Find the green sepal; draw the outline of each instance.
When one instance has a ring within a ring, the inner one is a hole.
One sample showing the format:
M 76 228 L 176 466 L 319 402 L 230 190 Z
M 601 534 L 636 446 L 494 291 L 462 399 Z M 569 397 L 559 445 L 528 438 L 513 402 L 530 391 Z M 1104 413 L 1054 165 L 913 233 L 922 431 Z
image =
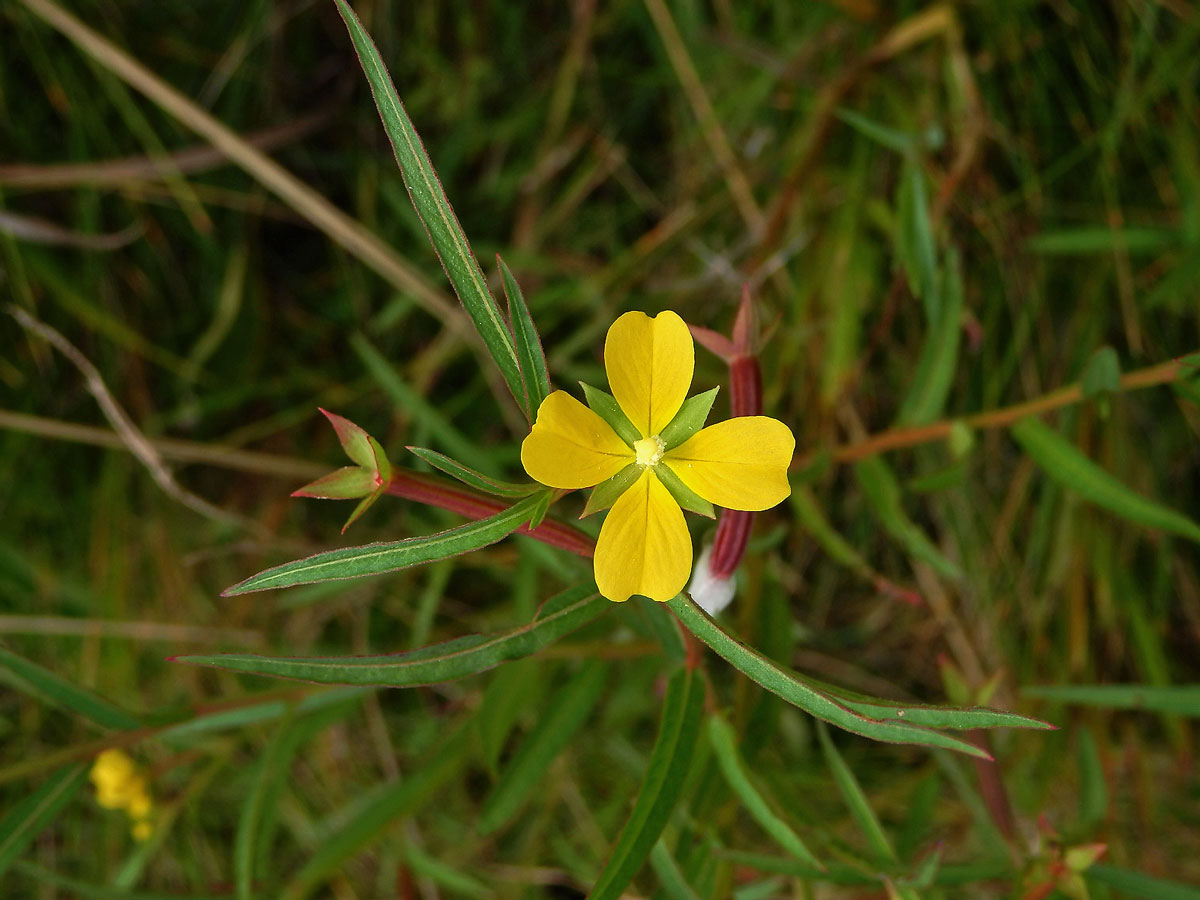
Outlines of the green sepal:
M 340 443 L 349 458 L 358 465 L 368 470 L 376 468 L 376 455 L 372 444 L 372 440 L 366 431 L 356 424 L 345 418 L 324 409 L 319 410 L 326 417 L 334 428 Z
M 701 429 L 707 418 L 720 387 L 718 387 L 687 399 L 671 422 L 661 431 L 660 436 L 664 443 L 665 449 L 669 450 L 681 444 Z
M 584 392 L 586 401 L 589 407 L 610 425 L 616 434 L 631 447 L 637 441 L 643 438 L 639 431 L 629 420 L 622 410 L 617 402 L 610 394 L 580 381 Z
M 427 448 L 408 446 L 408 450 L 438 470 L 476 490 L 496 496 L 517 498 L 530 495 L 542 489 L 542 485 L 534 483 L 518 484 L 503 481 L 489 477 L 443 454 Z
M 350 466 L 338 469 L 294 491 L 291 496 L 324 499 L 354 499 L 370 495 L 378 486 L 374 473 L 359 466 Z
M 374 457 L 374 471 L 378 478 L 379 483 L 385 485 L 391 482 L 392 474 L 392 467 L 382 447 L 374 437 L 368 435 L 367 438 Z
M 381 485 L 369 495 L 365 497 L 356 507 L 341 529 L 343 535 L 353 523 L 367 511 L 386 491 L 387 484 L 386 482 Z
M 636 480 L 644 468 L 636 463 L 631 463 L 615 475 L 595 486 L 590 494 L 580 517 L 585 518 L 597 512 L 610 508 L 616 501 Z
M 659 479 L 672 495 L 681 508 L 691 511 L 710 518 L 715 518 L 715 511 L 712 503 L 706 500 L 686 486 L 674 471 L 669 466 L 665 461 L 656 466 L 654 470 Z
M 528 526 L 531 531 L 539 526 L 545 518 L 553 497 L 553 491 L 545 488 L 530 516 Z

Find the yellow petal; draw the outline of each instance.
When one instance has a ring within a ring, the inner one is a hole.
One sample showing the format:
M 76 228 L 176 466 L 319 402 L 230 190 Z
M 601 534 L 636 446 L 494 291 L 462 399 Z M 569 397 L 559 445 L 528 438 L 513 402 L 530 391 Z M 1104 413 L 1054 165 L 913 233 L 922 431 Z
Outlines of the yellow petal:
M 601 417 L 566 392 L 554 391 L 541 403 L 531 432 L 522 443 L 521 459 L 526 472 L 539 483 L 561 489 L 575 489 L 593 486 L 617 474 L 634 459 L 634 453 Z
M 694 344 L 687 326 L 675 312 L 666 311 L 653 318 L 639 312 L 629 312 L 618 318 L 610 328 L 605 343 L 604 360 L 611 392 L 629 419 L 645 438 L 659 433 L 674 417 L 684 402 L 693 377 L 694 363 Z
M 764 416 L 737 417 L 705 428 L 682 444 L 667 452 L 663 460 L 690 489 L 715 505 L 737 510 L 762 510 L 770 508 L 788 497 L 790 493 L 787 472 L 796 443 L 790 429 L 780 421 Z
M 636 482 L 616 501 L 603 524 L 596 547 L 594 563 L 597 584 L 601 594 L 613 601 L 623 602 L 636 593 L 663 602 L 670 600 L 683 589 L 691 570 L 692 544 L 681 509 L 652 471 L 647 468 Z

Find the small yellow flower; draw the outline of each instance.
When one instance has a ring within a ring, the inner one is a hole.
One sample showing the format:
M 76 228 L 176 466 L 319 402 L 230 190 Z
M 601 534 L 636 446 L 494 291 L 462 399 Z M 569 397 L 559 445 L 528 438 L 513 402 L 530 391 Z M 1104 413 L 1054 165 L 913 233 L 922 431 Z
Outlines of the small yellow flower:
M 90 778 L 96 790 L 96 800 L 103 808 L 124 810 L 130 819 L 132 835 L 137 841 L 146 841 L 152 832 L 151 818 L 153 805 L 145 779 L 129 756 L 119 749 L 108 749 L 97 755 L 90 772 Z
M 605 366 L 614 399 L 641 437 L 628 443 L 598 414 L 562 390 L 553 392 L 542 402 L 530 434 L 522 443 L 521 460 L 528 474 L 537 482 L 560 489 L 590 488 L 621 473 L 632 463 L 642 467 L 632 484 L 616 499 L 601 529 L 594 560 L 596 583 L 603 596 L 620 603 L 636 593 L 660 601 L 670 600 L 682 590 L 692 567 L 692 544 L 681 508 L 661 479 L 673 474 L 685 487 L 711 503 L 731 509 L 766 510 L 790 495 L 787 471 L 796 444 L 789 428 L 777 420 L 762 416 L 738 417 L 700 430 L 676 446 L 667 446 L 661 435 L 683 406 L 694 374 L 694 345 L 687 326 L 677 314 L 667 311 L 653 318 L 639 312 L 624 313 L 610 328 L 605 343 Z

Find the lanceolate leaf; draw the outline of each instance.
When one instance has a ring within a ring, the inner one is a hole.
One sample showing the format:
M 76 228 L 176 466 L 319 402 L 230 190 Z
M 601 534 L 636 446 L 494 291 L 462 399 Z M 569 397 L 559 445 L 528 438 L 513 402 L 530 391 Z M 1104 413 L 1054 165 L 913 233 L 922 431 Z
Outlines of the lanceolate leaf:
M 346 0 L 336 0 L 367 78 L 414 207 L 423 224 L 452 284 L 514 397 L 524 406 L 525 394 L 513 338 L 496 303 L 419 137 L 405 110 L 375 45 Z
M 504 261 L 497 254 L 497 262 L 500 269 L 508 302 L 510 322 L 515 341 L 515 346 L 527 400 L 526 409 L 527 419 L 532 422 L 541 403 L 551 392 L 545 357 L 538 332 L 529 312 L 519 285 Z
M 0 672 L 12 674 L 20 687 L 27 690 L 44 701 L 69 711 L 105 728 L 124 730 L 134 730 L 142 724 L 137 718 L 97 695 L 30 660 L 6 649 L 0 648 Z
M 507 823 L 517 812 L 544 777 L 548 767 L 588 719 L 605 686 L 607 666 L 595 659 L 588 661 L 558 692 L 551 705 L 505 767 L 500 779 L 485 801 L 476 828 L 480 834 L 487 835 Z
M 621 832 L 611 855 L 588 896 L 588 900 L 616 900 L 640 868 L 661 834 L 679 798 L 699 731 L 705 691 L 703 680 L 693 668 L 679 668 L 672 676 L 668 684 L 660 727 L 643 782 L 631 814 Z
M 12 806 L 0 821 L 0 878 L 13 862 L 36 837 L 44 829 L 54 820 L 60 810 L 71 800 L 87 778 L 87 766 L 78 764 L 60 770 L 48 778 L 34 791 Z
M 1044 471 L 1068 489 L 1121 517 L 1140 525 L 1161 530 L 1200 542 L 1200 525 L 1182 513 L 1147 498 L 1131 489 L 1086 457 L 1073 445 L 1056 432 L 1038 420 L 1027 417 L 1011 428 L 1014 437 L 1022 447 Z
M 534 513 L 541 497 L 534 495 L 495 515 L 432 535 L 392 542 L 378 543 L 330 551 L 268 569 L 227 589 L 222 596 L 229 596 L 296 585 L 380 574 L 472 551 L 496 542 L 518 528 Z
M 751 781 L 738 749 L 738 738 L 732 726 L 720 715 L 712 715 L 708 723 L 709 740 L 725 780 L 740 799 L 744 808 L 774 840 L 794 857 L 819 869 L 824 869 L 823 865 L 811 852 L 787 822 L 779 817 Z
M 568 590 L 547 601 L 533 622 L 512 630 L 491 635 L 470 635 L 410 652 L 383 656 L 335 658 L 273 658 L 248 654 L 195 655 L 176 657 L 176 661 L 243 672 L 319 683 L 403 687 L 443 682 L 479 673 L 506 661 L 528 656 L 596 618 L 611 606 L 589 584 Z
M 842 701 L 805 683 L 796 675 L 779 667 L 775 663 L 733 638 L 688 598 L 681 593 L 668 604 L 687 628 L 700 640 L 758 684 L 814 716 L 846 730 L 876 740 L 899 743 L 941 747 L 984 758 L 990 758 L 986 752 L 967 742 L 931 729 L 898 720 L 892 721 L 871 718 L 854 711 Z

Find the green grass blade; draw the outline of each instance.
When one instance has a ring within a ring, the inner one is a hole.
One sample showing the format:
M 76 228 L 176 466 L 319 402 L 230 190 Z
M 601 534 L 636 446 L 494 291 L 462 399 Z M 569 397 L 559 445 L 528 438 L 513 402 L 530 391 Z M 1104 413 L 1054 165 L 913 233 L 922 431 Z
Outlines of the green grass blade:
M 694 669 L 680 668 L 675 671 L 668 684 L 660 727 L 643 782 L 633 809 L 616 842 L 610 857 L 588 896 L 588 900 L 614 900 L 619 897 L 640 868 L 656 842 L 678 801 L 699 731 L 705 691 L 703 680 Z
M 438 470 L 479 491 L 497 496 L 512 498 L 523 497 L 545 489 L 541 484 L 516 484 L 491 478 L 445 455 L 431 449 L 409 446 L 408 450 Z
M 11 678 L 34 695 L 54 705 L 76 714 L 102 727 L 117 730 L 134 730 L 143 724 L 135 717 L 106 700 L 51 671 L 6 649 L 0 648 L 0 670 L 7 670 Z
M 87 779 L 88 765 L 78 764 L 61 769 L 50 776 L 33 792 L 14 805 L 0 822 L 0 877 L 41 831 L 45 829 L 82 786 Z
M 417 133 L 405 110 L 376 47 L 346 0 L 336 0 L 337 4 L 373 93 L 376 104 L 414 207 L 456 292 L 518 404 L 524 406 L 525 399 L 520 369 L 512 336 L 441 185 L 440 181 Z
M 1200 525 L 1182 513 L 1142 496 L 1125 485 L 1085 456 L 1073 445 L 1052 429 L 1036 419 L 1026 417 L 1011 428 L 1012 436 L 1043 470 L 1067 489 L 1131 522 L 1175 534 L 1200 543 Z
M 867 500 L 884 529 L 895 539 L 901 543 L 910 555 L 927 563 L 943 576 L 956 579 L 963 577 L 960 568 L 941 553 L 933 542 L 917 524 L 910 519 L 903 509 L 900 487 L 893 472 L 884 460 L 878 457 L 867 457 L 854 465 L 855 474 Z
M 346 860 L 364 849 L 377 838 L 398 818 L 412 813 L 438 794 L 443 787 L 462 772 L 469 745 L 466 728 L 461 728 L 421 765 L 413 767 L 411 775 L 387 785 L 323 842 L 301 867 L 278 896 L 283 900 L 302 900 L 329 876 L 339 871 Z
M 230 596 L 297 585 L 382 574 L 476 550 L 501 540 L 528 520 L 537 508 L 540 496 L 534 495 L 495 515 L 431 535 L 390 542 L 383 542 L 325 552 L 267 569 L 225 590 L 222 596 Z
M 655 844 L 649 855 L 649 861 L 667 898 L 671 900 L 701 900 L 700 895 L 690 886 L 675 860 L 660 838 Z
M 549 600 L 532 622 L 512 630 L 492 635 L 481 634 L 465 636 L 405 653 L 391 655 L 336 658 L 276 658 L 247 654 L 187 655 L 173 658 L 178 662 L 216 667 L 241 672 L 320 683 L 403 687 L 444 682 L 479 673 L 506 661 L 529 656 L 607 611 L 610 604 L 596 593 L 591 584 L 567 590 Z
M 1064 703 L 1114 709 L 1125 709 L 1200 717 L 1200 684 L 1157 686 L 1137 684 L 1103 684 L 1099 685 L 1053 685 L 1024 687 L 1020 690 L 1023 696 L 1032 697 Z
M 545 356 L 539 335 L 517 281 L 504 261 L 497 254 L 497 262 L 501 273 L 509 310 L 509 317 L 526 397 L 526 414 L 529 421 L 533 422 L 541 403 L 551 391 Z
M 1141 898 L 1145 900 L 1200 900 L 1200 888 L 1151 876 L 1129 869 L 1103 864 L 1096 864 L 1089 867 L 1084 873 L 1085 879 L 1089 882 L 1106 886 L 1120 892 L 1122 896 Z
M 905 161 L 897 198 L 898 229 L 896 247 L 901 263 L 905 270 L 910 290 L 922 303 L 927 323 L 931 325 L 940 319 L 940 305 L 935 242 L 929 213 L 926 180 L 915 157 L 909 157 Z
M 962 274 L 958 253 L 951 251 L 947 253 L 942 296 L 935 320 L 929 324 L 928 332 L 909 388 L 897 416 L 897 425 L 915 425 L 929 423 L 941 417 L 952 385 L 961 341 L 961 322 L 963 298 Z
M 289 777 L 292 760 L 304 742 L 342 719 L 357 708 L 357 702 L 345 702 L 320 709 L 317 714 L 281 723 L 262 752 L 248 793 L 239 815 L 233 848 L 233 871 L 236 900 L 255 900 L 254 886 L 267 871 L 274 828 L 278 820 L 281 789 Z
M 476 828 L 479 834 L 488 835 L 506 824 L 519 810 L 544 777 L 548 767 L 588 719 L 604 688 L 608 672 L 607 666 L 598 660 L 589 660 L 555 696 L 548 711 L 518 749 L 484 803 Z
M 898 861 L 895 851 L 856 778 L 830 739 L 827 728 L 820 724 L 817 730 L 824 757 L 833 777 L 835 783 L 859 828 L 867 840 L 877 860 L 888 863 L 894 863 Z
M 848 731 L 879 741 L 947 748 L 971 755 L 987 758 L 987 754 L 972 744 L 930 729 L 899 721 L 884 721 L 863 716 L 828 694 L 814 688 L 731 636 L 689 599 L 681 594 L 668 603 L 685 626 L 700 640 L 755 682 L 813 716 Z
M 787 822 L 778 816 L 751 780 L 737 747 L 737 736 L 732 726 L 720 715 L 712 715 L 708 722 L 708 737 L 724 778 L 730 787 L 738 796 L 744 808 L 777 843 L 794 857 L 820 870 L 825 868 Z

